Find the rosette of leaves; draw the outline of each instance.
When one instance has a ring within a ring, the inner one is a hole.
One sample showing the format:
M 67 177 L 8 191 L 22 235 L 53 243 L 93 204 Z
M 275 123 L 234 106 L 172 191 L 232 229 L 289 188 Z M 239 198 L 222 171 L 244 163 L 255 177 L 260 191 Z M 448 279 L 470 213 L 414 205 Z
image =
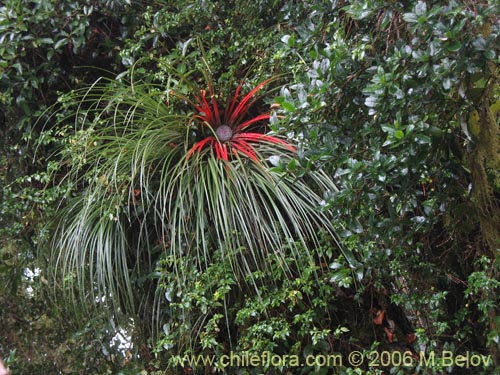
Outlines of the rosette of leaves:
M 229 262 L 238 283 L 253 283 L 247 277 L 259 269 L 265 272 L 269 253 L 279 254 L 284 248 L 296 258 L 310 257 L 312 262 L 317 261 L 310 251 L 319 245 L 320 232 L 334 234 L 331 218 L 319 208 L 325 194 L 333 193 L 337 189 L 330 176 L 321 170 L 314 170 L 298 177 L 285 166 L 297 158 L 295 140 L 269 130 L 270 106 L 262 104 L 263 90 L 273 80 L 265 80 L 249 90 L 243 82 L 227 97 L 214 89 L 210 77 L 206 75 L 206 83 L 202 89 L 184 80 L 167 89 L 149 84 L 136 84 L 116 81 L 98 82 L 90 89 L 72 96 L 77 108 L 74 112 L 74 128 L 67 144 L 58 155 L 65 170 L 62 179 L 71 186 L 73 191 L 59 212 L 51 245 L 55 268 L 70 288 L 95 301 L 102 301 L 104 296 L 119 308 L 132 307 L 143 292 L 135 286 L 154 272 L 156 261 L 174 256 L 191 261 L 189 267 L 176 267 L 180 286 L 183 282 L 183 270 L 196 269 L 210 263 L 212 254 L 218 249 Z M 291 273 L 300 272 L 283 256 L 280 266 Z

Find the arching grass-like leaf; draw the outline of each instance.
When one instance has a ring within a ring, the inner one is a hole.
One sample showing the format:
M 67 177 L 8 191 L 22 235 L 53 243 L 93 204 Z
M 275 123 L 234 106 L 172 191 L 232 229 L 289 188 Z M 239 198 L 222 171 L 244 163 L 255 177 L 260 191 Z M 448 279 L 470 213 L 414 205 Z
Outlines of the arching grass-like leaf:
M 161 257 L 175 256 L 192 259 L 194 270 L 210 262 L 214 250 L 220 250 L 230 263 L 237 281 L 246 283 L 245 276 L 257 269 L 266 270 L 268 253 L 279 254 L 284 248 L 291 249 L 294 258 L 312 257 L 307 250 L 318 246 L 321 230 L 335 236 L 331 219 L 317 208 L 327 192 L 333 193 L 336 189 L 331 177 L 319 169 L 299 178 L 284 168 L 271 168 L 267 161 L 273 158 L 286 165 L 296 158 L 295 140 L 267 132 L 268 111 L 250 117 L 250 107 L 256 104 L 256 93 L 271 81 L 266 79 L 240 98 L 243 84 L 239 85 L 224 111 L 220 111 L 212 83 L 208 83 L 209 90 L 200 89 L 189 98 L 175 92 L 164 93 L 160 87 L 111 81 L 94 85 L 89 91 L 77 95 L 78 108 L 75 112 L 75 134 L 86 134 L 81 138 L 75 137 L 60 154 L 67 168 L 63 177 L 75 187 L 73 196 L 68 198 L 60 214 L 52 244 L 54 264 L 70 285 L 80 287 L 80 296 L 94 301 L 106 298 L 118 309 L 133 309 L 142 291 L 134 289 L 134 282 L 154 270 L 155 264 Z M 283 259 L 281 266 L 292 273 L 295 268 Z M 182 284 L 183 276 L 180 272 L 178 283 Z

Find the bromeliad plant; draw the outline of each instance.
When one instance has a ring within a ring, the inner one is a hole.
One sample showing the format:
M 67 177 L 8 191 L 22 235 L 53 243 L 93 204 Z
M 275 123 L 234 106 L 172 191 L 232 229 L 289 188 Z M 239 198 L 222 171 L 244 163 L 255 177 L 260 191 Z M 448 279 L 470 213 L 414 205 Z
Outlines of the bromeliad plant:
M 253 283 L 247 278 L 257 270 L 266 271 L 268 254 L 279 254 L 285 249 L 296 258 L 311 257 L 311 262 L 317 261 L 305 249 L 313 249 L 319 245 L 319 232 L 324 231 L 333 235 L 333 224 L 327 214 L 318 208 L 326 195 L 337 190 L 332 179 L 319 169 L 299 178 L 285 168 L 296 158 L 295 140 L 269 131 L 270 110 L 252 114 L 260 98 L 258 94 L 271 80 L 264 81 L 242 95 L 245 85 L 241 83 L 224 107 L 208 78 L 208 90 L 196 89 L 190 94 L 180 94 L 185 91 L 182 82 L 169 89 L 114 81 L 97 83 L 89 90 L 76 95 L 78 106 L 73 134 L 60 154 L 66 169 L 65 180 L 69 182 L 74 191 L 60 212 L 52 245 L 55 268 L 61 271 L 70 287 L 75 283 L 80 289 L 80 296 L 87 296 L 93 301 L 105 299 L 123 309 L 123 300 L 132 309 L 143 292 L 130 286 L 153 272 L 158 259 L 175 258 L 190 259 L 192 264 L 186 269 L 195 269 L 210 263 L 212 254 L 218 249 L 229 262 L 238 283 Z M 280 256 L 280 267 L 290 272 L 296 272 L 296 268 Z M 179 286 L 183 283 L 184 273 L 178 270 Z
M 206 95 L 206 91 L 202 90 L 196 98 L 196 102 L 189 102 L 198 113 L 192 118 L 199 122 L 198 130 L 201 130 L 202 134 L 206 133 L 202 140 L 195 143 L 188 153 L 188 157 L 195 152 L 201 152 L 206 145 L 211 147 L 215 152 L 217 158 L 229 162 L 230 153 L 234 156 L 239 154 L 250 159 L 255 163 L 259 163 L 259 159 L 251 143 L 269 143 L 284 146 L 294 153 L 295 147 L 280 138 L 261 133 L 249 131 L 252 125 L 270 119 L 270 113 L 264 113 L 248 119 L 244 120 L 253 102 L 254 95 L 266 85 L 271 80 L 266 80 L 258 85 L 254 88 L 238 102 L 239 95 L 241 90 L 242 84 L 238 86 L 230 104 L 222 114 L 220 111 L 211 85 L 209 85 L 210 91 L 210 97 L 208 101 Z

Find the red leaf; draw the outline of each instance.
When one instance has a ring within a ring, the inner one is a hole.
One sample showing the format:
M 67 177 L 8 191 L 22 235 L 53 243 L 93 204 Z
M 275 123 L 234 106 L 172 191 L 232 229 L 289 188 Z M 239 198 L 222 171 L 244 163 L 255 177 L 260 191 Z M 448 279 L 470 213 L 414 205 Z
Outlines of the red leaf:
M 227 145 L 216 140 L 214 149 L 215 147 L 216 158 L 220 160 L 221 159 L 227 162 L 229 160 L 228 158 L 228 154 Z
M 215 138 L 211 136 L 210 136 L 194 144 L 193 146 L 188 152 L 186 156 L 187 160 L 194 152 L 198 151 L 201 151 L 206 144 L 208 143 L 212 144 L 215 142 Z
M 252 124 L 259 121 L 266 120 L 270 118 L 270 115 L 268 114 L 262 114 L 260 115 L 255 117 L 238 125 L 234 130 L 234 132 L 238 132 L 248 127 Z
M 233 96 L 233 98 L 230 106 L 227 107 L 229 108 L 226 108 L 226 115 L 229 116 L 233 113 L 236 103 L 240 93 L 243 82 L 241 82 L 238 86 Z
M 226 161 L 227 163 L 228 159 L 228 152 L 227 145 L 224 143 L 222 143 L 221 146 L 221 151 L 222 159 Z
M 292 152 L 296 152 L 296 148 L 287 142 L 281 139 L 276 137 L 263 134 L 255 133 L 242 133 L 232 137 L 235 138 L 253 142 L 264 142 L 282 145 Z
M 212 85 L 211 86 L 210 80 L 208 80 L 208 84 L 212 105 L 214 116 L 215 123 L 210 125 L 215 126 L 220 126 L 221 124 L 220 114 L 217 102 L 215 99 L 215 96 Z
M 231 145 L 233 149 L 247 156 L 255 162 L 259 164 L 259 160 L 253 148 L 246 142 L 242 140 L 235 139 L 233 138 Z
M 216 143 L 214 149 L 215 147 L 216 158 L 218 159 L 222 159 L 221 144 L 218 142 Z
M 234 111 L 233 109 L 236 96 L 233 99 L 233 103 L 231 106 L 230 112 L 227 114 L 231 116 L 230 117 L 228 123 L 230 126 L 234 125 L 244 112 L 245 113 L 252 104 L 253 103 L 248 103 L 257 92 L 272 79 L 267 79 L 259 84 L 248 93 L 240 102 Z M 239 88 L 241 87 L 241 83 L 238 88 L 237 92 L 239 95 Z
M 199 112 L 203 113 L 202 117 L 205 117 L 206 120 L 209 124 L 214 125 L 213 120 L 213 115 L 212 110 L 207 100 L 206 99 L 206 94 L 205 90 L 201 90 L 201 95 L 198 99 L 199 103 L 200 102 L 201 106 L 196 108 L 200 111 Z

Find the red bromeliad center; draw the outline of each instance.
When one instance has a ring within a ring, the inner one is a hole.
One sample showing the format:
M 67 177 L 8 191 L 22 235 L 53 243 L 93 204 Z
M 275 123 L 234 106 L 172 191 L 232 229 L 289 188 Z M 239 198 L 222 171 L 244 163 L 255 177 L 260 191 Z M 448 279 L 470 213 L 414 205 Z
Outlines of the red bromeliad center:
M 225 125 L 220 125 L 222 126 L 217 127 L 216 132 L 215 130 L 217 138 L 222 142 L 228 141 L 232 138 L 233 134 L 233 132 L 231 128 L 229 126 Z
M 208 135 L 196 142 L 188 152 L 187 156 L 188 158 L 196 152 L 200 152 L 206 147 L 212 148 L 215 152 L 217 159 L 228 161 L 231 154 L 236 155 L 244 155 L 255 162 L 260 162 L 253 144 L 264 143 L 279 145 L 286 148 L 292 152 L 296 152 L 295 148 L 287 142 L 277 137 L 248 130 L 253 125 L 262 121 L 268 121 L 270 117 L 270 113 L 264 113 L 249 119 L 245 118 L 250 108 L 254 102 L 254 95 L 271 80 L 266 80 L 255 87 L 238 101 L 242 83 L 238 86 L 232 99 L 224 111 L 220 111 L 211 86 L 209 84 L 209 97 L 205 90 L 201 90 L 199 96 L 196 96 L 194 102 L 189 101 L 198 112 L 194 117 L 202 128 L 208 125 L 211 129 L 215 129 L 215 134 Z

